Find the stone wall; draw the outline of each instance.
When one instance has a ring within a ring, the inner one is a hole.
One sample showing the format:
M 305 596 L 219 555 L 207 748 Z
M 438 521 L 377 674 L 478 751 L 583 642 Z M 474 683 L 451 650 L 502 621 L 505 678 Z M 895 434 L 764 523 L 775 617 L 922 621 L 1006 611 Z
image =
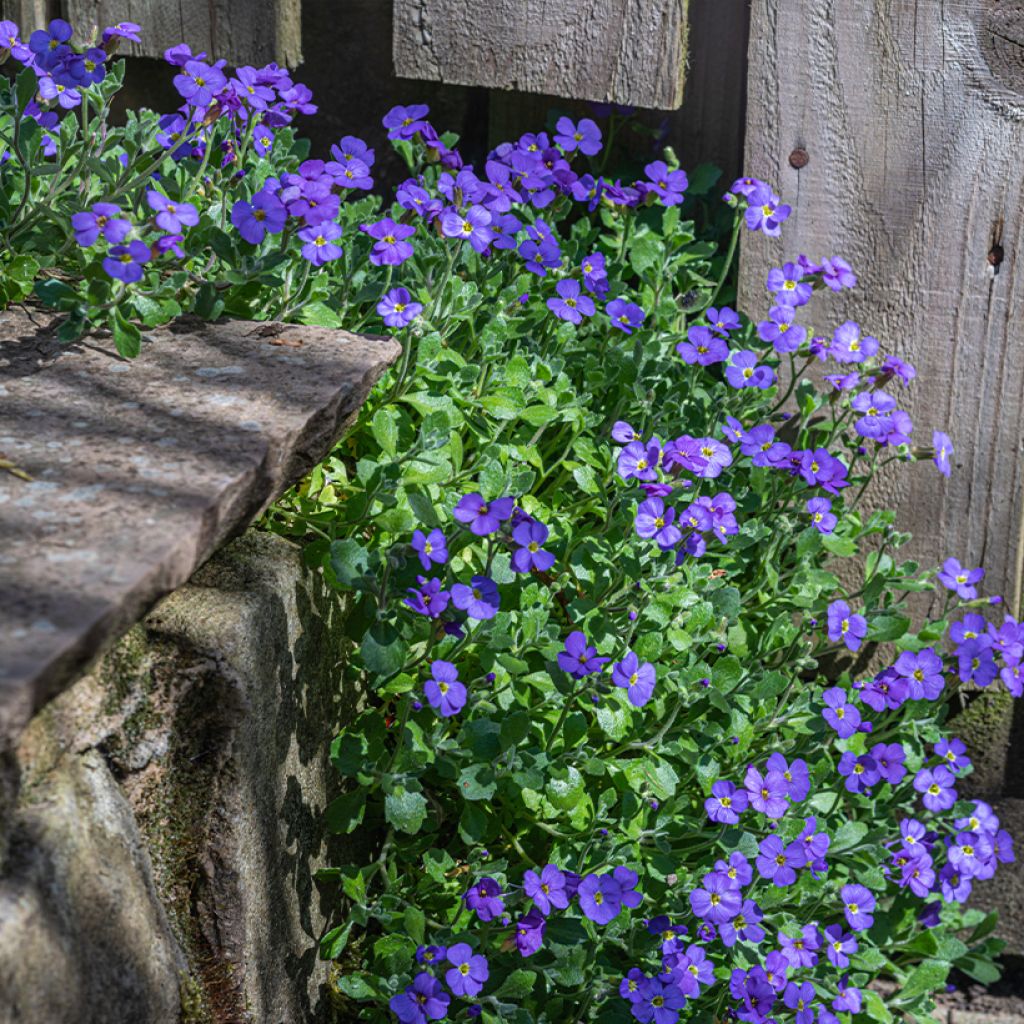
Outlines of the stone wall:
M 224 548 L 184 586 L 163 601 L 86 675 L 33 719 L 16 749 L 21 791 L 7 825 L 9 849 L 0 878 L 0 1024 L 248 1024 L 294 1024 L 331 1019 L 325 971 L 316 953 L 331 901 L 313 882 L 315 870 L 329 862 L 321 817 L 332 781 L 327 758 L 329 740 L 358 698 L 343 673 L 343 605 L 315 573 L 303 567 L 299 549 L 281 538 L 252 531 Z

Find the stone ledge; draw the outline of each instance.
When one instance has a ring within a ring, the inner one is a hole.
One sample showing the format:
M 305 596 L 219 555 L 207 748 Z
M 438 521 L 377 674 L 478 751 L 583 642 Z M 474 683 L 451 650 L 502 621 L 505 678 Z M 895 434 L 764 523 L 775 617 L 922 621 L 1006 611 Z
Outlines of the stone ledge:
M 136 622 L 158 599 L 176 589 L 225 541 L 238 533 L 328 452 L 401 348 L 390 340 L 307 326 L 227 321 L 211 324 L 190 317 L 149 333 L 141 357 L 130 363 L 117 358 L 108 339 L 90 338 L 69 348 L 56 342 L 48 313 L 0 311 L 0 459 L 16 470 L 0 468 L 0 752 L 11 745 L 36 710 L 68 685 L 106 646 Z

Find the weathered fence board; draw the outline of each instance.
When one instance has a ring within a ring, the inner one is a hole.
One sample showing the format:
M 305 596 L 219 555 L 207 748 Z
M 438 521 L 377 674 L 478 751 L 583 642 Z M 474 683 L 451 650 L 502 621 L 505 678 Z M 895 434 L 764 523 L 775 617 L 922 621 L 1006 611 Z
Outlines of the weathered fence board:
M 746 151 L 748 172 L 773 182 L 795 209 L 778 242 L 750 239 L 743 254 L 741 296 L 750 311 L 765 309 L 764 275 L 770 266 L 803 251 L 813 256 L 844 255 L 860 276 L 859 288 L 812 304 L 809 314 L 816 328 L 830 330 L 848 316 L 859 321 L 888 348 L 917 365 L 919 378 L 906 394 L 918 442 L 929 444 L 933 428 L 948 430 L 956 445 L 953 478 L 946 484 L 930 466 L 888 468 L 874 490 L 874 500 L 898 508 L 900 527 L 915 531 L 914 552 L 931 562 L 950 554 L 989 570 L 989 589 L 1019 608 L 1022 582 L 1022 411 L 1024 407 L 1024 272 L 1018 269 L 1024 231 L 1024 3 L 1008 0 L 755 0 L 752 7 Z M 789 157 L 800 148 L 810 159 L 800 170 Z
M 273 60 L 291 68 L 301 63 L 301 0 L 55 0 L 0 0 L 0 12 L 20 24 L 25 34 L 45 24 L 48 18 L 59 16 L 69 21 L 80 36 L 87 36 L 92 27 L 102 28 L 123 21 L 131 21 L 143 25 L 142 44 L 126 45 L 124 52 L 147 56 L 160 56 L 167 47 L 186 41 L 194 50 L 204 50 L 213 57 L 226 59 L 233 64 L 262 64 Z
M 394 0 L 393 54 L 396 74 L 408 77 L 674 110 L 682 102 L 686 40 L 686 0 L 403 0 Z

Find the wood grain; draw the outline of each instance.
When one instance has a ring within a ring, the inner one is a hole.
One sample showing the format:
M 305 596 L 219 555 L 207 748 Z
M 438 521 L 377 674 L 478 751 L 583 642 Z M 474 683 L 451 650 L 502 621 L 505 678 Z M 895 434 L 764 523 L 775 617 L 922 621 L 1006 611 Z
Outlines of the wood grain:
M 686 0 L 394 0 L 393 54 L 396 74 L 407 77 L 673 110 L 682 103 L 686 41 Z
M 295 68 L 301 61 L 301 0 L 55 0 L 2 0 L 3 13 L 19 23 L 25 36 L 51 17 L 62 16 L 74 26 L 77 38 L 87 38 L 94 27 L 99 29 L 125 20 L 142 25 L 142 44 L 125 45 L 123 52 L 143 56 L 159 56 L 169 47 L 185 41 L 195 51 L 204 50 L 214 58 L 223 58 L 232 64 L 262 64 L 273 61 Z
M 956 445 L 954 476 L 947 482 L 929 465 L 891 466 L 873 488 L 871 501 L 897 508 L 900 528 L 914 531 L 913 554 L 931 564 L 950 555 L 988 570 L 988 593 L 1004 594 L 1012 610 L 1020 606 L 1022 579 L 1022 471 L 1024 388 L 1024 271 L 1019 267 L 1024 231 L 1024 3 L 995 0 L 753 0 L 749 56 L 746 160 L 749 173 L 773 182 L 795 209 L 780 241 L 750 238 L 741 255 L 741 299 L 753 314 L 767 308 L 763 281 L 769 267 L 797 254 L 846 256 L 861 279 L 857 290 L 817 300 L 808 313 L 816 328 L 829 330 L 848 317 L 857 320 L 889 350 L 917 365 L 919 378 L 904 396 L 915 422 L 914 440 L 929 445 L 933 428 L 947 430 Z M 810 158 L 801 171 L 790 167 L 789 154 L 800 147 Z

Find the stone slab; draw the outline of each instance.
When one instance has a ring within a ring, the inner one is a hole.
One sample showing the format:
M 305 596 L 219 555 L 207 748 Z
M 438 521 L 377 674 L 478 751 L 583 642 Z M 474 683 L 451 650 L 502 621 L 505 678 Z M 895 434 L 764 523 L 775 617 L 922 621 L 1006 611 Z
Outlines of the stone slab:
M 141 357 L 129 363 L 118 358 L 109 339 L 99 336 L 62 348 L 53 335 L 50 316 L 26 310 L 0 311 L 0 461 L 0 520 L 0 752 L 10 745 L 33 714 L 48 699 L 61 691 L 113 640 L 136 622 L 156 601 L 183 583 L 225 540 L 238 533 L 330 450 L 377 380 L 401 351 L 395 341 L 306 326 L 225 321 L 212 325 L 190 317 L 148 333 Z

